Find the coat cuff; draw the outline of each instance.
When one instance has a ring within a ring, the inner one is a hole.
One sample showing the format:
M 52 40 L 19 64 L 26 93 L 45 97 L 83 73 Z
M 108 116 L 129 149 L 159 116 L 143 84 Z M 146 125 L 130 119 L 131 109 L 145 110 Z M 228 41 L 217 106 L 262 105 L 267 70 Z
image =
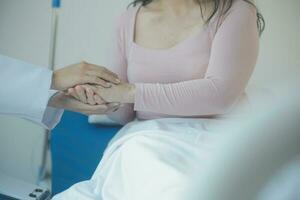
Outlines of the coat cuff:
M 47 106 L 43 115 L 43 117 L 41 123 L 44 127 L 45 128 L 50 130 L 54 128 L 60 121 L 64 111 L 63 109 L 59 109 Z M 50 90 L 49 93 L 49 99 L 57 93 L 58 92 L 54 90 Z

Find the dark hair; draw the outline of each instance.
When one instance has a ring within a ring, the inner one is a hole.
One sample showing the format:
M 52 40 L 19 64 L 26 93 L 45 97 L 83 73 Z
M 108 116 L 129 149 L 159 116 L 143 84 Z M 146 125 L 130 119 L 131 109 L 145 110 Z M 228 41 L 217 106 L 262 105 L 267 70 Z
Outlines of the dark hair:
M 205 19 L 206 23 L 209 23 L 212 18 L 216 15 L 219 10 L 221 11 L 220 13 L 221 15 L 225 15 L 229 10 L 231 8 L 234 1 L 235 0 L 212 0 L 214 5 L 213 11 L 211 13 L 207 19 Z M 262 34 L 265 28 L 265 21 L 262 15 L 258 10 L 255 4 L 249 0 L 243 0 L 246 2 L 250 4 L 256 8 L 257 12 L 257 25 L 260 35 Z M 132 5 L 135 6 L 139 3 L 140 3 L 144 6 L 145 6 L 152 2 L 154 0 L 135 0 L 128 6 Z M 202 0 L 197 0 L 200 6 L 200 8 L 202 16 L 203 16 L 203 3 L 205 4 L 211 1 L 207 0 L 200 1 Z

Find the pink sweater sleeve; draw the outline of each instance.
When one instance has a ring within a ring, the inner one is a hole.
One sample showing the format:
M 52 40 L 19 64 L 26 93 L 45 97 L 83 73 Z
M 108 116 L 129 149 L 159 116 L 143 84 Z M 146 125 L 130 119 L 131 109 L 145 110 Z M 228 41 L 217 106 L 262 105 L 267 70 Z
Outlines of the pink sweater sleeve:
M 258 42 L 259 38 L 256 23 L 256 11 L 252 6 L 244 2 L 240 2 L 233 6 L 218 29 L 213 40 L 211 51 L 211 55 L 207 71 L 205 77 L 201 79 L 175 83 L 165 84 L 140 83 L 136 84 L 136 94 L 134 108 L 137 111 L 145 111 L 161 113 L 170 115 L 191 116 L 212 115 L 226 113 L 244 90 L 256 64 L 258 52 Z
M 114 32 L 115 36 L 112 41 L 113 45 L 111 51 L 111 55 L 110 62 L 111 60 L 110 70 L 111 70 L 118 75 L 122 82 L 128 82 L 127 75 L 127 69 L 126 48 L 125 29 L 121 27 L 125 25 L 122 19 L 125 18 L 122 14 L 117 20 Z M 108 114 L 108 117 L 117 122 L 123 125 L 131 121 L 135 118 L 135 113 L 133 109 L 133 104 L 124 104 L 123 106 L 118 109 L 118 111 Z

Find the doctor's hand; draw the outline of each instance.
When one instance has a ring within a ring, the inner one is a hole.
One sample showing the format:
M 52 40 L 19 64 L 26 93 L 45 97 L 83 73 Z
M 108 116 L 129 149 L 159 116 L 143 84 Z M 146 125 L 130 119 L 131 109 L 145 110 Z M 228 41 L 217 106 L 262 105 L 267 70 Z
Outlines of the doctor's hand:
M 83 103 L 75 99 L 71 96 L 65 94 L 61 92 L 60 92 L 56 94 L 49 100 L 48 106 L 54 107 L 55 108 L 64 109 L 75 112 L 81 113 L 86 115 L 99 114 L 104 114 L 115 111 L 115 110 L 119 108 L 119 104 L 117 103 L 113 103 L 97 105 L 91 105 Z
M 120 82 L 117 75 L 104 67 L 91 64 L 85 62 L 81 62 L 81 63 L 71 65 L 55 71 L 53 73 L 52 80 L 51 89 L 63 91 L 67 89 L 75 86 L 81 84 L 92 84 L 99 85 L 106 88 L 111 86 L 111 84 L 109 83 L 119 84 Z

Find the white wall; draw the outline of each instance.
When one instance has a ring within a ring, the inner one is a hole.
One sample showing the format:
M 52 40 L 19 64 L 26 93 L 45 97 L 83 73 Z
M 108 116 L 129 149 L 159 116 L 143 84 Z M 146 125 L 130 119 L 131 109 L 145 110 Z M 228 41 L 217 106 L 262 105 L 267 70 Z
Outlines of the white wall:
M 68 64 L 85 60 L 93 63 L 102 64 L 106 64 L 107 47 L 109 47 L 111 36 L 111 32 L 113 28 L 113 23 L 115 19 L 120 13 L 125 11 L 128 4 L 129 4 L 130 0 L 90 0 L 86 1 L 80 0 L 63 0 L 62 6 L 60 14 L 58 39 L 56 63 L 57 68 Z
M 130 0 L 62 0 L 62 7 L 60 11 L 56 66 L 59 67 L 82 60 L 105 65 L 106 61 L 106 48 L 110 42 L 113 18 L 125 9 Z M 298 74 L 297 70 L 300 66 L 299 54 L 300 48 L 299 34 L 300 30 L 300 26 L 297 25 L 300 18 L 297 12 L 300 7 L 300 0 L 257 0 L 260 8 L 266 18 L 267 24 L 266 30 L 261 40 L 261 49 L 259 61 L 253 77 L 250 84 L 254 85 L 272 87 L 273 83 L 277 83 L 282 80 L 289 78 L 291 74 Z M 0 0 L 0 53 L 22 59 L 43 66 L 47 66 L 48 57 L 48 53 L 50 18 L 50 0 Z M 37 165 L 40 155 L 43 130 L 40 128 L 23 120 L 4 117 L 0 117 L 0 169 L 16 176 L 32 182 L 36 179 Z M 33 157 L 31 153 L 34 150 L 36 152 Z M 35 160 L 32 165 L 31 159 Z
M 299 79 L 300 73 L 300 27 L 299 25 L 300 15 L 299 11 L 300 7 L 300 0 L 257 0 L 257 3 L 266 20 L 266 29 L 261 38 L 261 45 L 259 58 L 254 75 L 253 76 L 250 84 L 270 88 L 275 91 L 278 84 L 284 81 L 291 79 L 291 77 L 295 77 Z

